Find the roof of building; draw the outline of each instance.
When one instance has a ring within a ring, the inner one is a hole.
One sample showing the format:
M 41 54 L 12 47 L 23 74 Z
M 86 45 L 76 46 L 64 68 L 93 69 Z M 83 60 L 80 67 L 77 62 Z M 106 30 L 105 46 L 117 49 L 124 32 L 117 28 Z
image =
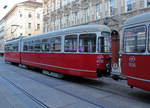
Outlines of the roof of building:
M 142 14 L 129 18 L 125 21 L 123 26 L 127 26 L 135 24 L 142 23 L 149 21 L 150 21 L 150 12 L 145 12 L 147 13 Z
M 12 9 L 0 20 L 2 20 L 8 17 L 12 11 L 16 9 L 16 7 L 21 6 L 19 5 L 24 5 L 33 7 L 37 8 L 35 7 L 42 7 L 42 3 L 34 1 L 33 1 L 27 0 L 29 1 L 26 1 L 19 3 L 15 5 L 14 4 L 14 8 L 13 6 Z
M 25 1 L 17 4 L 22 4 L 32 6 L 42 6 L 42 3 L 34 1 L 33 1 L 27 0 L 29 1 Z

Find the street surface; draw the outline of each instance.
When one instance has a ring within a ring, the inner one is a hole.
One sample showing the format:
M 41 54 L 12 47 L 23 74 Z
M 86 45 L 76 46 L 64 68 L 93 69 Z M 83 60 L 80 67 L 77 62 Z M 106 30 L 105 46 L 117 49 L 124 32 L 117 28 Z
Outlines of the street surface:
M 135 88 L 131 89 L 131 88 L 127 86 L 125 81 L 120 81 L 118 82 L 113 80 L 109 78 L 103 78 L 98 80 L 72 77 L 68 77 L 61 79 L 54 78 L 46 75 L 44 75 L 37 71 L 29 70 L 25 68 L 12 65 L 9 63 L 5 64 L 3 58 L 0 58 L 0 108 L 150 108 L 150 92 L 147 92 L 143 90 Z

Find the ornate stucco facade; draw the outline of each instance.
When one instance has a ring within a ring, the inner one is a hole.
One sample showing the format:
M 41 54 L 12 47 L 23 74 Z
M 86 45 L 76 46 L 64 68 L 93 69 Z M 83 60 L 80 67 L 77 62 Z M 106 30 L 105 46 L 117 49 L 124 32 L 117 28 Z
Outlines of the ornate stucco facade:
M 6 34 L 5 39 L 8 40 L 14 38 L 16 38 L 20 36 L 27 36 L 32 35 L 39 34 L 43 33 L 43 12 L 42 3 L 37 2 L 30 0 L 28 1 L 22 2 L 15 5 L 6 15 L 3 19 L 5 19 L 6 23 L 5 30 Z
M 5 38 L 4 40 L 5 36 L 5 25 L 6 23 L 4 19 L 3 18 L 0 22 L 0 54 L 3 54 L 4 52 L 4 46 Z
M 122 40 L 122 26 L 124 21 L 128 18 L 144 12 L 150 11 L 150 1 L 148 0 L 43 0 L 43 4 L 44 24 L 44 32 L 53 31 L 60 29 L 67 28 L 73 26 L 88 24 L 104 24 L 108 25 L 111 29 L 116 29 L 120 34 Z

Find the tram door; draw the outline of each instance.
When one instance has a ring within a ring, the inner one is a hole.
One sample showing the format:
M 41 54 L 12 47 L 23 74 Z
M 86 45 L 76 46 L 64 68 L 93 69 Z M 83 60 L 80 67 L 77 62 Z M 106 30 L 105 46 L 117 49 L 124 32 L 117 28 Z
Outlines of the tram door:
M 112 54 L 112 74 L 115 75 L 120 75 L 121 71 L 120 70 L 120 62 L 119 58 L 120 54 L 119 55 L 120 47 L 120 38 L 119 33 L 115 30 L 113 30 L 111 34 L 111 40 Z

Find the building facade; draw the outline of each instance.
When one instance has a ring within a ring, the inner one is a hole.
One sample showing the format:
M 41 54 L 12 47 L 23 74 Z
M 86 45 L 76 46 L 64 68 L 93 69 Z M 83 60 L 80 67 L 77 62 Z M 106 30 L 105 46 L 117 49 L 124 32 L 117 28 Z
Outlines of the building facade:
M 29 0 L 29 1 L 22 2 L 15 5 L 6 15 L 3 19 L 6 21 L 5 32 L 6 32 L 5 35 L 6 33 L 5 39 L 8 40 L 13 39 L 11 38 L 16 38 L 20 36 L 26 36 L 39 34 L 43 33 L 43 14 L 42 3 L 37 2 L 33 0 Z
M 120 33 L 121 39 L 119 40 L 122 40 L 122 26 L 125 20 L 130 17 L 146 12 L 150 11 L 150 0 L 43 0 L 43 4 L 44 26 L 44 32 L 53 31 L 60 29 L 66 28 L 79 25 L 92 24 L 104 24 L 108 25 L 111 29 L 115 29 Z M 122 47 L 122 42 L 121 44 L 121 49 Z
M 4 48 L 5 38 L 4 40 L 5 36 L 5 28 L 4 30 L 6 23 L 4 19 L 3 18 L 0 22 L 0 55 L 4 53 Z

